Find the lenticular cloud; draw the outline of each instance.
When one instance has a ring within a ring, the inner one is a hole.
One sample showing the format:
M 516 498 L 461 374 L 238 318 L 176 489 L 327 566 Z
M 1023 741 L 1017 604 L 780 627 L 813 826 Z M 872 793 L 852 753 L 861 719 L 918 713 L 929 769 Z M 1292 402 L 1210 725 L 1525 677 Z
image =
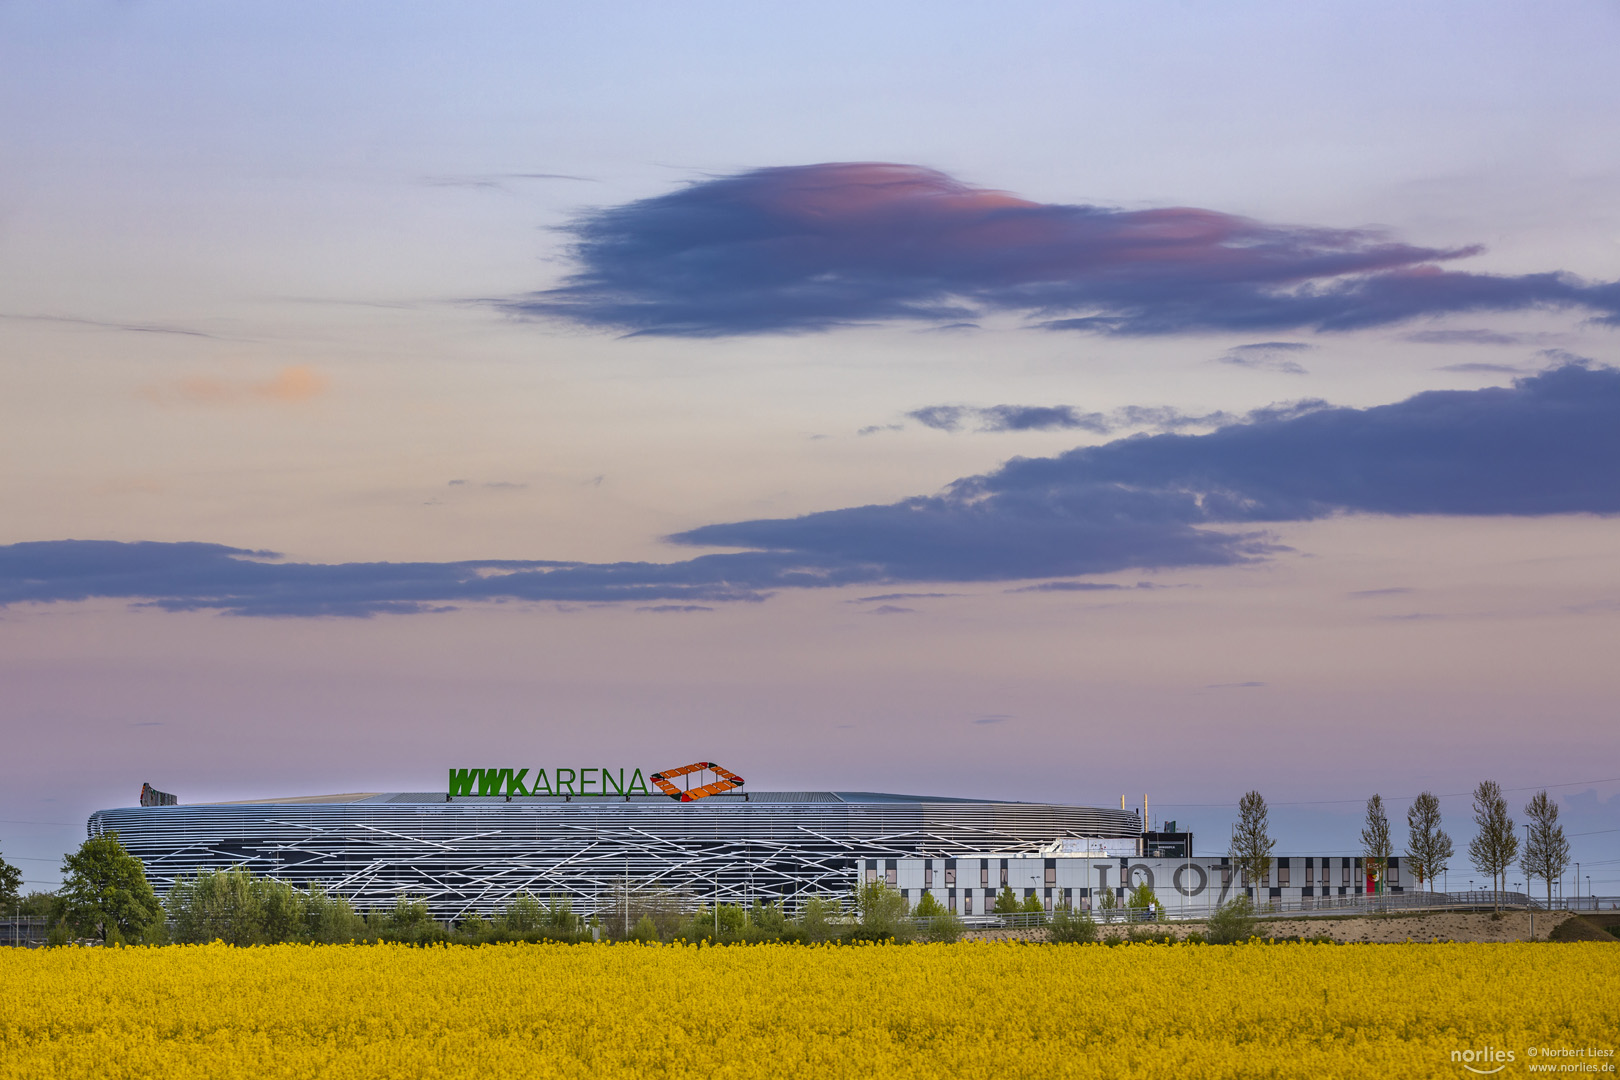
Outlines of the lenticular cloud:
M 1210 210 L 1184 207 L 1129 211 L 1096 206 L 1040 203 L 966 184 L 935 170 L 904 164 L 836 163 L 760 169 L 694 183 L 676 192 L 584 213 L 567 226 L 578 269 L 558 287 L 499 302 L 510 313 L 632 333 L 702 337 L 820 330 L 861 323 L 909 319 L 950 326 L 993 312 L 1020 313 L 1040 328 L 1131 335 L 1201 331 L 1350 330 L 1440 313 L 1581 308 L 1620 326 L 1620 284 L 1590 284 L 1562 272 L 1500 277 L 1445 269 L 1440 265 L 1479 253 L 1480 247 L 1437 249 L 1397 242 L 1376 231 L 1272 224 Z

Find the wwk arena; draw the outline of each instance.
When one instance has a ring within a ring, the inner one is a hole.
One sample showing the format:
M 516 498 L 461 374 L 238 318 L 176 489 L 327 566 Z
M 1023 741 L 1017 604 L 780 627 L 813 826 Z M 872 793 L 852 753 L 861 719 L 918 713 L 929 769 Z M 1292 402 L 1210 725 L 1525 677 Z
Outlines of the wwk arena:
M 674 769 L 450 769 L 446 791 L 358 793 L 188 805 L 147 785 L 138 806 L 96 811 L 87 824 L 92 837 L 115 830 L 161 894 L 185 876 L 237 866 L 305 888 L 317 884 L 349 898 L 359 910 L 392 905 L 401 895 L 423 900 L 440 920 L 497 912 L 521 894 L 568 900 L 580 914 L 607 913 L 625 889 L 669 891 L 690 904 L 776 902 L 793 911 L 812 896 L 844 897 L 861 881 L 884 881 L 917 902 L 924 891 L 965 916 L 987 912 L 1001 887 L 1054 904 L 1091 907 L 1104 890 L 1120 895 L 1145 879 L 1172 905 L 1173 889 L 1201 904 L 1223 901 L 1234 884 L 1225 859 L 1193 859 L 1190 833 L 1146 832 L 1139 812 L 1086 806 L 847 791 L 751 791 L 742 777 L 711 761 Z

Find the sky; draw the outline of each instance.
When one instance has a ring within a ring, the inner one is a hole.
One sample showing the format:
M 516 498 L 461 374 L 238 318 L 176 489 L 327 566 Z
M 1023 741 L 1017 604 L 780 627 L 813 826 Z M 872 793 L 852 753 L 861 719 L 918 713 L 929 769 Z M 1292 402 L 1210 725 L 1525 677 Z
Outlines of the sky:
M 1264 793 L 1282 854 L 1354 854 L 1365 799 L 1381 793 L 1397 826 L 1417 792 L 1440 793 L 1447 830 L 1466 848 L 1473 785 L 1498 780 L 1514 808 L 1547 787 L 1594 888 L 1620 895 L 1620 664 L 1620 142 L 1619 7 L 1579 0 L 1553 8 L 1525 3 L 607 4 L 0 3 L 0 853 L 45 889 L 93 810 L 132 803 L 143 781 L 190 801 L 437 788 L 451 765 L 720 761 L 762 789 L 878 790 L 1141 807 L 1194 830 L 1199 853 L 1222 853 L 1240 794 Z

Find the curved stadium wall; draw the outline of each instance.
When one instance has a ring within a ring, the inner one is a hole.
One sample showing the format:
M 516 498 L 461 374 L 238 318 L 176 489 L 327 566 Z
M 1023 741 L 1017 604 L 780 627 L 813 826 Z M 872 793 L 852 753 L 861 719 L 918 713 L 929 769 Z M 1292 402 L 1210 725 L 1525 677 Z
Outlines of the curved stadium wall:
M 657 796 L 602 799 L 455 797 L 432 793 L 375 794 L 264 802 L 134 807 L 97 811 L 87 823 L 91 836 L 116 830 L 127 849 L 141 859 L 154 888 L 165 893 L 179 878 L 236 865 L 304 887 L 317 883 L 348 898 L 361 910 L 392 904 L 402 894 L 423 900 L 440 920 L 496 912 L 520 894 L 567 898 L 581 915 L 609 909 L 615 888 L 668 890 L 695 903 L 784 902 L 791 910 L 813 895 L 844 895 L 855 885 L 861 860 L 952 856 L 988 851 L 1032 853 L 1062 836 L 1135 837 L 1142 826 L 1134 812 L 1052 804 L 980 801 L 853 792 L 759 792 L 685 803 Z

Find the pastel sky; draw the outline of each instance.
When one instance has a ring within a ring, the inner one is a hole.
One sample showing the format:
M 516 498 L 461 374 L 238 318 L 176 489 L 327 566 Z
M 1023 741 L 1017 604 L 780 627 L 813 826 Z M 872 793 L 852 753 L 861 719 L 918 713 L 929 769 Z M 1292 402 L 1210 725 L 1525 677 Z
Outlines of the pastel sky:
M 439 787 L 449 765 L 721 761 L 758 787 L 886 790 L 1140 806 L 1196 830 L 1200 852 L 1220 853 L 1242 792 L 1265 793 L 1285 852 L 1352 854 L 1363 800 L 1438 792 L 1453 836 L 1469 837 L 1467 790 L 1489 776 L 1515 801 L 1551 784 L 1593 884 L 1620 893 L 1620 663 L 1620 73 L 1620 10 L 1611 3 L 863 4 L 0 3 L 0 851 L 44 888 L 93 809 L 130 803 L 145 780 L 188 801 Z

